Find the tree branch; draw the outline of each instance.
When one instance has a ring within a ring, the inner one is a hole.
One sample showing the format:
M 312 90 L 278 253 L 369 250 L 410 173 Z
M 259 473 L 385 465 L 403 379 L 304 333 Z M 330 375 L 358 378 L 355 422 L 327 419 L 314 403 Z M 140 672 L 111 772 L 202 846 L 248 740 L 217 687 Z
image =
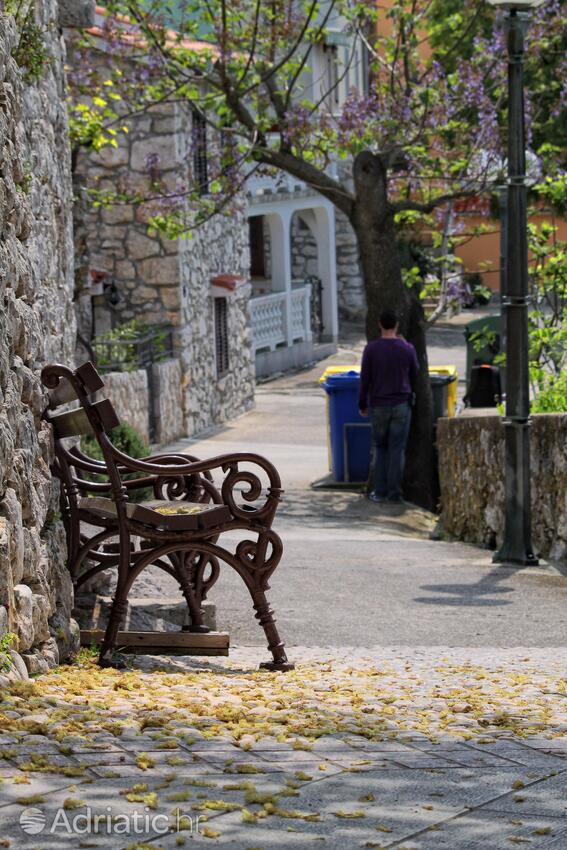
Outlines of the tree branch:
M 290 153 L 257 146 L 253 154 L 256 160 L 268 165 L 276 167 L 287 172 L 310 186 L 336 205 L 347 217 L 351 218 L 355 197 L 340 183 L 327 175 L 323 171 Z
M 438 207 L 455 200 L 478 196 L 483 191 L 478 188 L 473 189 L 458 191 L 441 195 L 427 202 L 422 202 L 411 200 L 403 200 L 390 203 L 390 209 L 395 213 L 405 211 L 411 211 L 420 212 L 425 214 L 430 213 Z

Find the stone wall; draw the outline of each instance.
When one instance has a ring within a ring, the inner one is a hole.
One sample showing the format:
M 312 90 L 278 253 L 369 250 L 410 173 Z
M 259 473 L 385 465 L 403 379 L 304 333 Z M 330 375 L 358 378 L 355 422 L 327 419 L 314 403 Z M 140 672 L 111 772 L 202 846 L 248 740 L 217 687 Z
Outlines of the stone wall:
M 504 429 L 498 416 L 443 419 L 438 421 L 438 440 L 442 511 L 441 522 L 443 531 L 452 537 L 493 548 L 501 545 L 504 525 Z M 530 432 L 533 542 L 537 555 L 554 560 L 567 560 L 567 456 L 564 449 L 567 444 L 567 414 L 534 415 Z
M 181 319 L 178 342 L 181 366 L 186 434 L 190 435 L 233 418 L 251 407 L 254 399 L 255 372 L 248 302 L 251 295 L 248 221 L 243 203 L 228 216 L 215 216 L 207 224 L 194 230 L 191 239 L 180 240 L 179 251 L 181 274 Z M 215 353 L 214 297 L 225 297 L 227 301 L 228 351 L 229 368 L 226 374 L 218 375 Z M 181 176 L 185 183 L 191 183 L 191 117 L 188 110 L 181 106 L 177 109 L 175 138 L 178 163 L 186 163 L 187 173 Z M 228 274 L 241 283 L 234 289 L 212 287 L 213 278 Z
M 58 7 L 54 0 L 37 2 L 36 19 L 52 59 L 39 83 L 26 83 L 11 54 L 18 38 L 13 19 L 0 12 L 0 288 L 0 634 L 16 633 L 19 649 L 31 673 L 52 666 L 76 646 L 77 631 L 71 620 L 72 587 L 65 565 L 64 533 L 59 517 L 58 492 L 48 469 L 53 456 L 50 429 L 40 421 L 47 400 L 38 377 L 42 365 L 54 359 L 72 364 L 74 349 L 72 209 L 71 169 L 65 100 L 64 51 L 58 28 Z M 18 659 L 11 675 L 25 669 Z
M 137 370 L 130 372 L 114 372 L 108 373 L 103 376 L 105 387 L 103 392 L 104 396 L 110 399 L 120 420 L 136 429 L 146 444 L 150 443 L 149 420 L 148 410 L 149 406 L 148 377 L 146 370 Z
M 84 226 L 88 235 L 89 255 L 88 264 L 91 280 L 101 290 L 115 284 L 121 301 L 113 307 L 100 293 L 94 297 L 94 333 L 99 334 L 114 325 L 136 318 L 149 323 L 177 325 L 179 321 L 180 303 L 178 241 L 148 235 L 144 216 L 148 213 L 144 205 L 117 204 L 106 208 L 89 208 L 84 216 Z M 151 109 L 128 123 L 129 132 L 117 135 L 118 148 L 107 146 L 97 152 L 80 151 L 77 163 L 77 175 L 84 183 L 99 190 L 113 192 L 121 186 L 132 192 L 138 189 L 144 194 L 148 194 L 150 180 L 154 175 L 164 187 L 173 190 L 179 177 L 179 164 L 175 158 L 174 106 L 162 106 Z M 86 292 L 82 300 L 81 310 L 88 313 L 92 293 Z
M 291 250 L 292 278 L 302 280 L 311 275 L 318 276 L 318 251 L 316 239 L 309 226 L 300 215 L 296 213 L 292 218 L 290 239 L 291 243 Z
M 251 294 L 251 285 L 244 281 L 233 291 L 213 292 L 208 279 L 202 272 L 202 265 L 207 263 L 207 242 L 196 236 L 191 245 L 191 251 L 185 259 L 184 268 L 190 284 L 191 297 L 186 299 L 184 310 L 186 320 L 180 332 L 180 357 L 183 376 L 183 406 L 185 418 L 185 432 L 188 436 L 231 419 L 252 407 L 254 403 L 255 371 L 248 304 Z M 225 297 L 227 301 L 229 370 L 224 376 L 217 376 L 215 352 L 214 297 Z M 242 244 L 242 255 L 247 256 L 247 244 Z
M 338 305 L 340 319 L 351 321 L 364 321 L 366 314 L 366 302 L 362 274 L 360 266 L 358 246 L 354 232 L 347 218 L 343 213 L 336 208 L 335 212 L 336 232 L 336 255 L 337 271 Z
M 156 434 L 156 442 L 162 445 L 172 442 L 185 434 L 185 429 L 181 364 L 179 360 L 172 359 L 152 366 L 152 387 L 154 399 L 154 410 Z
M 134 427 L 147 445 L 151 442 L 163 445 L 184 436 L 185 432 L 181 362 L 175 358 L 153 365 L 150 371 L 140 370 L 129 372 L 112 372 L 104 375 L 105 389 L 103 395 L 111 400 L 120 420 Z M 150 406 L 153 412 L 154 434 L 150 433 L 151 422 Z

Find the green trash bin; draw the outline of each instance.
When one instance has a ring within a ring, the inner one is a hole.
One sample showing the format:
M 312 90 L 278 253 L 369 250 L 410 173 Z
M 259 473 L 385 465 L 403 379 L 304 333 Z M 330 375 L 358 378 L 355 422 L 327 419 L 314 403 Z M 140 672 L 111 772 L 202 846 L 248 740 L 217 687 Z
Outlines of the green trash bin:
M 467 360 L 466 373 L 467 393 L 469 393 L 472 368 L 476 361 L 486 364 L 492 364 L 496 356 L 500 353 L 502 347 L 501 314 L 494 314 L 471 321 L 465 327 L 464 331 L 467 349 Z M 477 333 L 486 336 L 485 344 L 479 349 L 473 338 Z

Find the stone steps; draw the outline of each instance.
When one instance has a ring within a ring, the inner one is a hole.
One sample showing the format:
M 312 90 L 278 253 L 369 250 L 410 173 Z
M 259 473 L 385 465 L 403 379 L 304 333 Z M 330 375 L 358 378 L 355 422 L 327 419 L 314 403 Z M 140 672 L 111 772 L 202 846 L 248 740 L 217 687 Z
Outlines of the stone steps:
M 128 602 L 125 620 L 123 626 L 126 630 L 139 631 L 176 631 L 191 624 L 187 604 L 178 598 L 148 597 L 131 597 Z M 96 630 L 105 628 L 108 621 L 112 597 L 95 594 L 80 594 L 75 599 L 75 615 L 82 629 Z M 204 624 L 216 632 L 216 606 L 210 602 L 206 602 L 202 605 L 204 613 Z

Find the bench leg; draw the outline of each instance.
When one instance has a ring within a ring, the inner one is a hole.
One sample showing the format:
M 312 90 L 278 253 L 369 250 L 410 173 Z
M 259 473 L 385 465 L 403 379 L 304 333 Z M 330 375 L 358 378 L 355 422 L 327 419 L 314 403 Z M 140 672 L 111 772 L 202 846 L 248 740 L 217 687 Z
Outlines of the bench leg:
M 274 671 L 288 671 L 294 669 L 294 664 L 288 661 L 283 642 L 281 641 L 275 621 L 272 609 L 270 607 L 266 597 L 265 591 L 260 589 L 250 590 L 257 619 L 264 630 L 268 643 L 268 648 L 273 656 L 273 661 L 261 663 L 259 668 Z
M 130 537 L 127 531 L 120 529 L 120 557 L 116 590 L 110 611 L 109 620 L 105 633 L 99 657 L 99 666 L 104 667 L 111 667 L 122 668 L 126 666 L 123 662 L 113 657 L 116 647 L 117 635 L 126 613 L 129 590 L 131 585 L 129 573 L 131 554 Z
M 99 666 L 121 668 L 126 667 L 123 662 L 113 657 L 116 647 L 117 635 L 124 618 L 127 608 L 127 597 L 119 595 L 118 591 L 112 604 L 108 623 L 99 656 Z
M 176 577 L 188 606 L 191 621 L 191 625 L 187 627 L 189 632 L 198 633 L 207 633 L 211 630 L 203 623 L 203 611 L 201 607 L 201 601 L 198 597 L 195 591 L 194 583 L 192 578 L 194 570 L 193 565 L 191 562 L 194 556 L 192 552 L 170 553 L 170 559 L 175 569 Z

